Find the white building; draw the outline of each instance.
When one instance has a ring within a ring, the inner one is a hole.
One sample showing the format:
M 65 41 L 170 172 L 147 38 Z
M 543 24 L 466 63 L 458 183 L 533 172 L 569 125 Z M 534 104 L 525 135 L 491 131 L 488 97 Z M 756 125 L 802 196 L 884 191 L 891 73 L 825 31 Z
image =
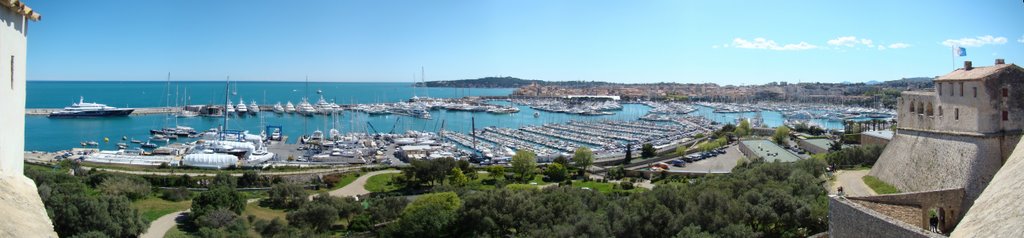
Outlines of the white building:
M 0 237 L 57 237 L 33 181 L 24 176 L 24 140 L 26 87 L 25 87 L 27 39 L 28 22 L 40 20 L 40 15 L 18 0 L 0 0 L 0 61 L 0 124 L 5 127 L 0 140 L 0 199 L 0 209 L 3 213 L 0 217 Z

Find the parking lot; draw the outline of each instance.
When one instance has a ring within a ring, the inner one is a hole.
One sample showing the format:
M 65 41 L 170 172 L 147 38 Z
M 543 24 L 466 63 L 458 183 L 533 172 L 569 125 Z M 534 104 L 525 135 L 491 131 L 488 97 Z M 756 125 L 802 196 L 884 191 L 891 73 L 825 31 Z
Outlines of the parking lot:
M 673 164 L 673 160 L 681 160 L 685 161 L 685 157 L 679 157 L 659 162 L 669 164 L 669 172 L 705 173 L 729 173 L 736 166 L 738 161 L 743 157 L 736 144 L 732 144 L 724 148 L 724 153 L 687 163 L 683 163 L 678 166 Z M 647 167 L 645 166 L 641 166 L 640 168 Z

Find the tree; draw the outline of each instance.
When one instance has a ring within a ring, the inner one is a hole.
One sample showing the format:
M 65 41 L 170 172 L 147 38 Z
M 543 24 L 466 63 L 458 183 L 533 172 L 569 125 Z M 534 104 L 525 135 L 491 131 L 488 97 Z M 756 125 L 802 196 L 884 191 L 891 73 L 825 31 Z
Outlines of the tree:
M 655 156 L 656 154 L 656 150 L 653 146 L 653 145 L 649 143 L 645 143 L 642 147 L 641 156 L 646 159 L 647 158 L 651 158 Z
M 677 146 L 675 150 L 675 155 L 680 157 L 685 156 L 687 151 L 687 147 L 685 146 Z
M 239 215 L 245 208 L 246 202 L 242 194 L 231 188 L 221 186 L 217 186 L 201 193 L 193 200 L 190 218 L 194 220 L 218 209 L 227 209 Z
M 132 176 L 114 176 L 106 179 L 100 184 L 99 189 L 105 193 L 105 194 L 117 196 L 122 195 L 130 199 L 135 200 L 146 197 L 151 193 L 152 189 L 149 182 L 140 177 Z
M 286 217 L 290 224 L 299 227 L 310 228 L 317 231 L 326 231 L 339 218 L 337 209 L 327 204 L 315 202 L 311 202 L 294 211 L 288 212 Z
M 201 227 L 216 228 L 221 228 L 226 227 L 234 223 L 237 218 L 238 220 L 238 215 L 232 211 L 224 208 L 220 208 L 210 212 L 198 218 L 196 224 Z
M 511 160 L 512 172 L 516 175 L 515 179 L 521 182 L 525 182 L 533 179 L 534 173 L 536 166 L 536 156 L 533 152 L 526 150 L 518 150 Z
M 405 208 L 399 221 L 389 225 L 383 236 L 387 237 L 391 236 L 398 237 L 446 237 L 451 236 L 451 227 L 458 217 L 457 212 L 461 205 L 461 201 L 455 193 L 451 192 L 445 192 L 443 193 L 434 193 L 422 195 Z
M 842 149 L 842 144 L 841 140 L 834 140 L 829 142 L 829 152 L 833 152 L 838 151 Z
M 568 174 L 568 172 L 565 166 L 561 164 L 557 163 L 553 163 L 548 165 L 545 171 L 545 175 L 553 182 L 559 182 L 565 180 Z
M 238 186 L 246 188 L 249 187 L 253 187 L 260 186 L 260 177 L 256 171 L 248 170 L 250 171 L 245 171 L 242 176 L 238 179 Z
M 564 166 L 569 166 L 569 159 L 563 155 L 559 155 L 551 162 L 560 164 Z
M 237 182 L 234 177 L 227 173 L 221 172 L 215 176 L 210 184 L 210 188 L 219 187 L 225 187 L 233 189 L 237 188 Z
M 461 169 L 457 167 L 453 168 L 449 174 L 448 179 L 449 184 L 456 187 L 461 187 L 466 185 L 469 181 L 468 177 L 464 175 Z
M 266 201 L 270 207 L 284 209 L 295 209 L 299 207 L 307 201 L 308 195 L 302 186 L 290 183 L 276 184 L 268 191 L 268 196 Z
M 789 137 L 790 130 L 787 126 L 783 125 L 776 128 L 775 132 L 772 138 L 774 142 L 782 146 L 788 146 L 787 142 Z
M 631 163 L 632 157 L 632 145 L 631 143 L 627 143 L 626 147 L 625 156 L 623 161 L 623 165 L 627 165 Z
M 574 153 L 572 160 L 575 165 L 579 170 L 579 176 L 586 176 L 587 169 L 592 165 L 594 159 L 593 152 L 587 147 L 583 146 L 577 148 Z
M 382 223 L 391 221 L 400 217 L 402 212 L 409 202 L 410 201 L 403 197 L 385 197 L 381 198 L 372 198 L 366 203 L 370 204 L 365 212 L 370 215 L 371 220 L 375 223 Z
M 735 128 L 735 132 L 734 134 L 738 137 L 744 137 L 750 135 L 752 131 L 751 125 L 750 125 L 749 121 L 745 120 L 741 120 L 740 124 Z
M 275 235 L 283 233 L 287 226 L 279 217 L 275 217 L 274 219 L 270 221 L 267 225 L 258 230 L 260 234 L 264 237 L 274 237 Z
M 457 167 L 456 161 L 451 158 L 440 158 L 442 159 L 430 160 L 412 160 L 409 167 L 403 169 L 403 174 L 406 178 L 411 180 L 412 184 L 417 186 L 426 184 L 433 185 L 437 183 L 442 183 L 446 178 L 448 174 L 453 168 Z

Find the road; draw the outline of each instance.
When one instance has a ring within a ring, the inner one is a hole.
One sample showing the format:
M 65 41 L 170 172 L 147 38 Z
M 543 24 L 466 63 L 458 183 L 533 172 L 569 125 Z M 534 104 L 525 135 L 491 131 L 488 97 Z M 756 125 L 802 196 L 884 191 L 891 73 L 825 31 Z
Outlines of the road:
M 835 179 L 830 189 L 830 194 L 836 194 L 838 190 L 838 187 L 842 186 L 847 197 L 848 196 L 868 196 L 877 195 L 874 190 L 869 187 L 864 183 L 862 178 L 871 171 L 866 169 L 864 170 L 840 170 L 835 173 Z
M 380 171 L 376 171 L 364 174 L 355 180 L 351 183 L 343 187 L 329 192 L 330 196 L 347 197 L 369 194 L 371 192 L 367 190 L 364 187 L 369 177 L 380 174 L 393 173 L 399 173 L 399 170 L 382 170 Z
M 190 210 L 185 210 L 168 214 L 163 216 L 152 222 L 146 232 L 141 235 L 140 238 L 160 238 L 164 237 L 167 231 L 176 225 L 180 219 L 182 221 L 187 218 L 187 214 Z

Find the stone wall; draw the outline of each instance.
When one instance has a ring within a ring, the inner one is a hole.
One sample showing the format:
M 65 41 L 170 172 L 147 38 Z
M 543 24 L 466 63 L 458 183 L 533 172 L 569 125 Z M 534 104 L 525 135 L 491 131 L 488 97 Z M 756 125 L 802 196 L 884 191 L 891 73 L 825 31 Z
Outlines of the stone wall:
M 877 137 L 866 133 L 861 133 L 860 139 L 860 143 L 863 145 L 879 145 L 884 146 L 888 144 L 889 143 L 889 139 Z
M 869 174 L 878 178 L 906 192 L 915 192 L 957 188 L 964 188 L 965 192 L 963 208 L 969 208 L 998 170 L 1009 153 L 1006 146 L 1007 140 L 1019 140 L 1020 136 L 976 136 L 952 134 L 900 129 L 886 148 Z
M 862 237 L 866 238 L 887 237 L 945 237 L 938 234 L 929 232 L 925 230 L 904 222 L 891 218 L 862 206 L 842 197 L 832 196 L 829 201 L 829 237 L 842 238 L 851 237 L 858 238 Z
M 1021 203 L 1021 199 L 1024 195 L 1024 149 L 1024 140 L 1018 143 L 1014 152 L 995 176 L 989 185 L 976 200 L 975 204 L 952 233 L 952 237 L 1024 237 L 1024 204 Z

